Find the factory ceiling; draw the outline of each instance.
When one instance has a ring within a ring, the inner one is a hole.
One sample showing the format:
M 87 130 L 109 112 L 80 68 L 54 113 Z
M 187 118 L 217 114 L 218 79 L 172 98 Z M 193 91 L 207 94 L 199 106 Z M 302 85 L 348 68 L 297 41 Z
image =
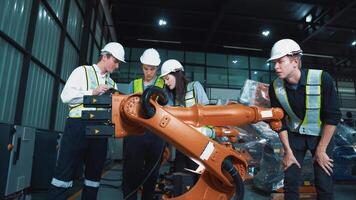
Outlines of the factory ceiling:
M 126 46 L 137 47 L 151 47 L 192 51 L 211 52 L 229 54 L 263 56 L 267 58 L 273 43 L 282 38 L 290 38 L 296 40 L 301 46 L 305 54 L 303 61 L 307 67 L 324 69 L 341 79 L 350 79 L 356 76 L 356 0 L 245 0 L 170 0 L 109 0 L 109 5 L 118 40 Z

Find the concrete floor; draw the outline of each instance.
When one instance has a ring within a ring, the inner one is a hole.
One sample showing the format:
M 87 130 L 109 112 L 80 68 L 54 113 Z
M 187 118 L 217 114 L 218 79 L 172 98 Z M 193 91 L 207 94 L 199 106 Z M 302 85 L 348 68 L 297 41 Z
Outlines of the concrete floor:
M 105 172 L 101 181 L 101 184 L 98 195 L 98 200 L 122 200 L 123 198 L 121 188 L 122 168 L 121 164 L 116 164 Z M 335 184 L 334 193 L 335 191 L 335 199 L 352 200 L 356 199 L 354 195 L 356 191 L 356 184 Z M 267 193 L 264 193 L 254 189 L 251 183 L 245 183 L 245 195 L 244 200 L 267 200 L 271 199 L 271 194 Z M 26 200 L 45 200 L 45 192 L 40 193 L 35 193 L 31 195 L 31 198 L 26 198 Z M 80 200 L 81 196 L 81 190 L 73 194 L 68 200 Z
M 110 170 L 109 170 L 104 174 L 101 186 L 99 190 L 98 200 L 114 200 L 123 199 L 122 192 L 120 188 L 121 182 L 116 181 L 121 179 L 121 165 L 116 165 Z M 353 195 L 356 191 L 356 184 L 351 185 L 349 184 L 335 184 L 335 199 L 350 200 L 354 200 L 356 199 Z M 245 186 L 245 195 L 244 200 L 267 200 L 271 199 L 271 194 L 262 192 L 254 189 L 252 183 L 247 183 Z M 80 194 L 74 199 L 76 200 L 80 200 Z M 114 179 L 114 176 L 117 180 L 111 181 L 108 179 Z

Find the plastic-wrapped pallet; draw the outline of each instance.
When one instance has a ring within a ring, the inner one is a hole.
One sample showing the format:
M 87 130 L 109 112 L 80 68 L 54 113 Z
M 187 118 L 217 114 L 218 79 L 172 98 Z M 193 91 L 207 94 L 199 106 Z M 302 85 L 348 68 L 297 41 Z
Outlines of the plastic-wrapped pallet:
M 247 105 L 252 105 L 262 107 L 270 107 L 270 99 L 268 93 L 269 84 L 267 84 L 247 79 L 244 84 L 239 101 L 241 103 Z

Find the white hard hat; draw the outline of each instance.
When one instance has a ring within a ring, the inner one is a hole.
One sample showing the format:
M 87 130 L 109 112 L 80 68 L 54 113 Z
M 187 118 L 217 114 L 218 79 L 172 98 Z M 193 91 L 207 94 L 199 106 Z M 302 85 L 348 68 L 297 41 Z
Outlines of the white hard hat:
M 141 54 L 140 60 L 142 64 L 150 65 L 155 66 L 159 66 L 160 62 L 161 62 L 160 57 L 160 56 L 157 50 L 152 48 L 148 48 L 150 49 L 146 49 L 142 55 Z
M 116 42 L 111 42 L 107 44 L 106 44 L 102 50 L 101 51 L 103 55 L 103 52 L 107 52 L 111 54 L 114 57 L 119 60 L 123 62 L 125 62 L 125 57 L 124 59 L 125 54 L 124 49 L 122 45 Z
M 297 54 L 302 55 L 302 51 L 300 47 L 294 40 L 290 39 L 283 39 L 278 41 L 273 45 L 273 46 L 271 50 L 271 57 L 266 61 L 268 62 L 277 59 L 281 58 L 287 55 L 295 55 Z
M 166 61 L 162 64 L 161 70 L 161 74 L 160 77 L 162 77 L 172 72 L 181 71 L 179 70 L 184 71 L 184 69 L 180 62 L 174 59 L 170 59 Z

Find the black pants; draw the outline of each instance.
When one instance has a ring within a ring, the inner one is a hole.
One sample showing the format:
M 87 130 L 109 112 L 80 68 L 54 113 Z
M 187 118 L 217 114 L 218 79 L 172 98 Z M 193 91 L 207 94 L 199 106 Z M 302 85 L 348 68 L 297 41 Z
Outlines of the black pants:
M 82 121 L 81 119 L 67 118 L 65 129 L 61 140 L 59 154 L 55 171 L 54 178 L 62 182 L 68 182 L 72 181 L 75 173 L 80 166 L 84 161 L 85 167 L 84 173 L 85 177 L 85 181 L 82 195 L 82 199 L 88 200 L 91 199 L 95 200 L 98 192 L 98 186 L 88 183 L 93 183 L 100 182 L 102 172 L 107 152 L 107 138 L 89 138 L 85 137 L 85 126 L 88 125 L 96 125 L 95 124 Z M 69 194 L 68 193 L 70 188 L 66 186 L 56 186 L 52 184 L 49 190 L 48 199 L 64 200 L 68 198 Z
M 320 140 L 320 137 L 313 136 L 303 135 L 296 133 L 289 133 L 288 135 L 289 143 L 294 155 L 298 162 L 302 165 L 306 151 L 310 150 L 313 156 L 315 156 L 315 152 Z M 332 176 L 328 176 L 316 161 L 313 165 L 314 169 L 314 179 L 315 185 L 317 192 L 317 200 L 330 200 L 334 199 L 333 194 L 333 183 Z M 284 185 L 285 193 L 285 200 L 299 200 L 299 187 L 302 180 L 300 180 L 302 169 L 294 164 L 285 171 Z M 332 158 L 333 145 L 333 140 L 331 140 L 327 148 L 326 152 L 329 157 Z
M 143 188 L 142 197 L 143 200 L 152 200 L 154 196 L 154 192 L 156 183 L 159 175 L 159 170 L 165 143 L 161 138 L 157 136 L 153 133 L 146 131 L 144 135 L 140 136 L 129 136 L 124 139 L 124 152 L 123 175 L 123 181 L 122 185 L 124 197 L 130 200 L 137 200 L 137 189 L 141 183 Z M 145 182 L 143 184 L 144 178 L 147 178 Z M 150 172 L 152 174 L 148 176 Z

